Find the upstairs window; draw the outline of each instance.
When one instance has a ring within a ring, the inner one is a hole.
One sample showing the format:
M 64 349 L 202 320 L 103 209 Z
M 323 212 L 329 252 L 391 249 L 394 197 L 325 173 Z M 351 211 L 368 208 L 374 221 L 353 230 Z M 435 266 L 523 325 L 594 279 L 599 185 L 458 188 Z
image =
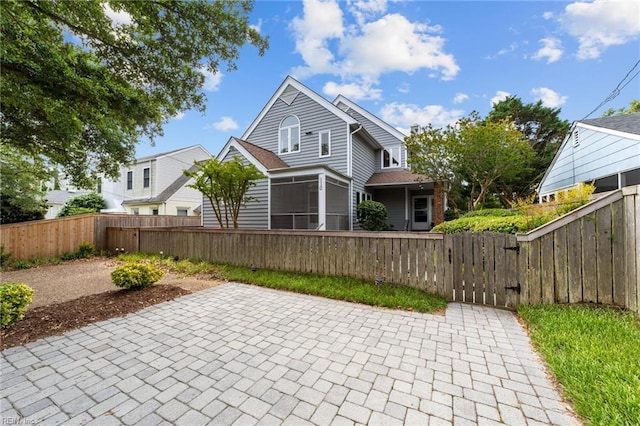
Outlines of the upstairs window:
M 146 188 L 150 187 L 150 168 L 144 168 L 143 171 L 143 187 Z
M 393 147 L 384 149 L 382 153 L 382 169 L 391 168 L 397 168 L 401 167 L 401 146 Z
M 321 131 L 319 134 L 319 157 L 326 157 L 331 155 L 331 136 L 330 131 Z
M 102 182 L 101 178 L 98 178 L 97 181 L 97 187 L 96 192 L 99 194 L 103 193 L 102 192 Z
M 279 127 L 279 153 L 281 154 L 295 152 L 300 152 L 300 124 L 298 118 L 292 115 L 284 118 Z
M 127 174 L 127 190 L 132 190 L 133 188 L 133 171 L 128 171 Z

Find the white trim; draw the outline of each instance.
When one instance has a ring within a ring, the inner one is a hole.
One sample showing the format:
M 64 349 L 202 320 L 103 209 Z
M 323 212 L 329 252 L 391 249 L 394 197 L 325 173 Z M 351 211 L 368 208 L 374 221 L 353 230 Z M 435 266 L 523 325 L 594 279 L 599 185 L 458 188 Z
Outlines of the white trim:
M 237 142 L 236 138 L 231 137 L 222 149 L 216 158 L 218 161 L 222 161 L 228 154 L 231 147 L 235 148 L 238 151 L 250 162 L 260 170 L 263 174 L 268 175 L 268 169 L 259 161 L 244 148 L 241 144 Z
M 271 178 L 267 178 L 267 229 L 271 231 Z
M 405 186 L 405 192 L 404 190 L 405 200 L 405 221 L 407 221 L 410 219 L 409 216 L 409 212 L 410 208 L 409 203 L 409 190 L 407 186 Z
M 331 157 L 331 130 L 324 130 L 318 132 L 318 150 L 319 158 Z M 328 134 L 328 154 L 323 155 L 322 152 L 322 135 L 325 135 L 323 134 Z
M 354 110 L 399 140 L 404 142 L 404 138 L 408 136 L 401 132 L 384 121 L 342 95 L 338 95 L 332 103 L 337 106 L 337 104 L 341 102 L 349 107 L 348 108 Z
M 269 100 L 241 137 L 241 139 L 247 139 L 248 137 L 255 129 L 266 115 L 288 86 L 291 86 L 303 93 L 330 112 L 347 123 L 356 123 L 355 119 L 341 110 L 324 98 L 290 76 L 287 76 L 283 82 Z
M 316 174 L 317 175 L 324 173 L 333 178 L 345 183 L 351 182 L 351 178 L 329 168 L 323 165 L 315 165 L 311 166 L 302 166 L 279 169 L 273 169 L 269 171 L 269 178 L 282 178 Z
M 326 186 L 326 173 L 319 173 L 318 176 L 318 230 L 326 230 Z
M 278 150 L 277 155 L 285 155 L 290 154 L 297 153 L 301 152 L 301 123 L 299 118 L 294 114 L 289 114 L 282 118 L 278 127 Z M 294 129 L 297 127 L 298 139 L 298 149 L 293 151 L 292 147 L 292 129 Z M 282 149 L 282 130 L 287 130 L 288 136 L 288 144 L 286 152 L 282 152 L 281 147 Z M 291 116 L 297 120 L 297 126 L 294 125 L 291 125 L 283 127 L 282 123 Z
M 394 169 L 402 168 L 402 145 L 397 145 L 393 146 L 384 147 L 381 153 L 381 170 Z M 394 157 L 392 152 L 397 148 L 399 156 L 398 161 L 398 165 L 392 165 Z M 384 159 L 385 151 L 388 151 L 390 156 L 390 165 L 385 167 L 384 164 Z
M 611 129 L 604 127 L 600 127 L 580 122 L 578 122 L 576 127 L 581 127 L 586 129 L 609 134 L 616 136 L 634 140 L 640 141 L 640 135 L 632 133 Z

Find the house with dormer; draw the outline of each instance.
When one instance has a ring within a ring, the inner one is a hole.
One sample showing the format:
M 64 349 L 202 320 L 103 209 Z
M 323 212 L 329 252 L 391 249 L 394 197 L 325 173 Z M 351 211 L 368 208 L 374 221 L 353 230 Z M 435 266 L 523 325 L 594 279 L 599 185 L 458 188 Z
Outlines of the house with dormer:
M 235 157 L 256 166 L 266 177 L 252 187 L 249 194 L 254 200 L 245 205 L 239 216 L 239 226 L 243 228 L 264 229 L 345 230 L 359 229 L 356 219 L 356 206 L 363 200 L 375 200 L 384 204 L 388 212 L 388 224 L 396 231 L 424 231 L 443 220 L 445 194 L 434 191 L 434 183 L 428 177 L 412 173 L 408 165 L 403 133 L 345 97 L 339 96 L 331 102 L 291 77 L 287 77 L 275 92 L 241 137 L 231 137 L 216 158 L 220 161 L 228 161 Z M 219 226 L 208 202 L 203 202 L 203 225 L 210 228 Z

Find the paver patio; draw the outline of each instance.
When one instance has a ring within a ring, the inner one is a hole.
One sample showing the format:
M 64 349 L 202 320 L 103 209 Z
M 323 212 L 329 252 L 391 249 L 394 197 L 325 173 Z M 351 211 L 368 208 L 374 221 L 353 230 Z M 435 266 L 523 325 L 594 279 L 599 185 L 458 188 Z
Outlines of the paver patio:
M 126 316 L 90 325 L 72 332 L 3 351 L 0 358 L 1 378 L 0 410 L 2 418 L 48 424 L 175 424 L 179 425 L 246 424 L 447 424 L 572 425 L 578 422 L 566 411 L 555 388 L 549 382 L 524 330 L 511 312 L 470 305 L 450 304 L 444 316 L 387 310 L 239 284 L 228 283 Z

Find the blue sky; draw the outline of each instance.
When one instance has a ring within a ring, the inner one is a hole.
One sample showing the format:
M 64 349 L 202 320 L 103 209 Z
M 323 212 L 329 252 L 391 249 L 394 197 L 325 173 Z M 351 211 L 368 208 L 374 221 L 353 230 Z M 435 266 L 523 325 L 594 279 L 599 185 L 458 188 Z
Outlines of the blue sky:
M 270 49 L 260 58 L 252 46 L 243 48 L 237 70 L 228 72 L 223 66 L 218 75 L 207 75 L 206 93 L 208 101 L 206 114 L 188 111 L 166 123 L 164 136 L 156 140 L 155 148 L 144 140 L 138 145 L 137 156 L 159 153 L 199 143 L 215 156 L 231 136 L 241 136 L 288 74 L 331 101 L 341 93 L 404 132 L 414 123 L 441 126 L 451 123 L 475 110 L 484 116 L 490 111 L 492 102 L 516 94 L 526 103 L 542 100 L 546 106 L 562 108 L 561 118 L 571 121 L 582 119 L 605 99 L 640 59 L 640 0 L 578 2 L 514 1 L 360 1 L 306 0 L 302 1 L 256 1 L 250 22 L 270 41 Z M 631 100 L 640 98 L 640 76 L 628 82 L 640 69 L 639 64 L 625 80 L 627 84 L 617 97 L 592 114 L 591 118 L 601 116 L 606 109 L 627 106 Z

